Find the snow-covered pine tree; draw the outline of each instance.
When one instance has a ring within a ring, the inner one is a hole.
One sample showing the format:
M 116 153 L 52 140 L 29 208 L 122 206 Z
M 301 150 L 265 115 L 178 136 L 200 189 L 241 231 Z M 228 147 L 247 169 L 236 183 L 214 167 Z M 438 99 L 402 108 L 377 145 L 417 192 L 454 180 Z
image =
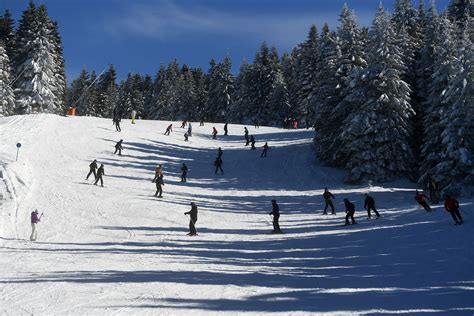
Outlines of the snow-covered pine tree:
M 341 124 L 359 105 L 362 100 L 355 97 L 359 92 L 352 93 L 351 81 L 357 76 L 359 72 L 367 66 L 366 58 L 363 49 L 364 44 L 362 40 L 361 32 L 358 26 L 357 19 L 353 12 L 349 11 L 348 5 L 344 5 L 340 17 L 340 25 L 337 32 L 339 49 L 340 47 L 340 58 L 336 60 L 337 71 L 336 74 L 338 83 L 335 89 L 337 103 L 329 116 L 328 131 L 331 135 L 327 138 L 330 142 L 325 149 L 332 156 L 331 163 L 340 166 L 345 166 L 347 159 L 347 153 L 342 149 L 341 128 Z M 353 96 L 348 99 L 348 95 Z
M 3 42 L 0 38 L 0 116 L 5 116 L 14 114 L 15 102 L 14 93 L 12 88 L 10 84 L 11 80 L 10 73 L 10 62 Z
M 143 78 L 142 87 L 142 91 L 144 99 L 144 106 L 143 113 L 140 115 L 136 115 L 144 119 L 148 119 L 151 107 L 153 96 L 153 81 L 152 77 L 148 74 Z
M 343 123 L 342 142 L 348 158 L 347 165 L 349 172 L 348 181 L 355 182 L 365 180 L 384 181 L 393 179 L 410 173 L 413 156 L 409 144 L 411 128 L 410 118 L 414 114 L 409 102 L 410 88 L 401 78 L 403 71 L 402 53 L 396 45 L 397 41 L 391 20 L 380 4 L 380 6 L 370 31 L 370 40 L 368 51 L 369 66 L 359 74 L 352 93 L 362 94 L 366 97 L 365 102 L 353 110 Z
M 231 99 L 234 89 L 234 79 L 231 73 L 231 68 L 232 66 L 230 57 L 227 55 L 221 63 L 216 64 L 212 60 L 209 75 L 208 103 L 207 114 L 208 119 L 213 122 L 225 122 L 227 118 L 228 109 L 232 101 Z
M 180 88 L 182 85 L 182 77 L 180 68 L 176 60 L 173 60 L 165 70 L 161 66 L 156 80 L 154 92 L 154 98 L 152 110 L 153 115 L 153 119 L 168 120 L 172 120 L 177 119 L 176 115 L 180 105 Z
M 92 114 L 92 104 L 90 104 L 90 90 L 87 90 L 90 84 L 89 74 L 85 68 L 81 70 L 81 71 L 77 79 L 73 80 L 70 87 L 68 95 L 68 104 L 76 108 L 76 115 L 80 116 L 84 116 Z
M 36 11 L 34 4 L 30 1 L 30 5 L 23 15 L 18 33 L 17 47 L 18 51 L 16 62 L 17 67 L 16 72 L 17 80 L 14 85 L 16 100 L 17 112 L 21 114 L 35 112 L 58 113 L 63 114 L 65 109 L 64 99 L 59 99 L 58 96 L 62 83 L 55 77 L 60 67 L 57 62 L 59 59 L 56 55 L 57 49 L 50 26 L 52 22 L 49 17 L 45 6 L 41 5 Z
M 317 140 L 318 146 L 318 155 L 324 161 L 333 164 L 332 157 L 332 152 L 328 150 L 333 140 L 333 131 L 340 126 L 341 122 L 332 122 L 330 119 L 335 106 L 338 102 L 338 96 L 336 88 L 338 85 L 338 78 L 336 75 L 338 69 L 337 65 L 341 57 L 340 47 L 335 33 L 330 31 L 329 27 L 326 23 L 322 29 L 319 41 L 320 43 L 320 62 L 317 75 L 320 81 L 317 92 L 311 101 L 311 105 L 316 113 L 315 122 L 315 127 L 318 134 Z
M 52 41 L 54 45 L 55 51 L 55 60 L 57 67 L 54 74 L 58 84 L 58 89 L 55 94 L 57 99 L 62 101 L 65 110 L 67 104 L 66 101 L 67 101 L 66 94 L 67 88 L 67 84 L 65 70 L 65 64 L 61 38 L 60 35 L 57 22 L 49 20 L 48 26 L 50 29 Z
M 197 68 L 192 70 L 194 79 L 195 95 L 195 101 L 193 112 L 189 119 L 194 121 L 199 120 L 204 116 L 204 112 L 206 108 L 208 100 L 208 94 L 206 88 L 206 76 L 201 68 Z
M 445 128 L 442 134 L 443 154 L 440 163 L 436 166 L 435 177 L 441 184 L 442 189 L 445 193 L 458 194 L 472 190 L 474 185 L 474 74 L 474 47 L 469 36 L 469 27 L 465 26 L 463 29 L 463 36 L 458 40 L 457 49 L 457 56 L 455 64 L 453 76 L 449 78 L 447 90 L 443 101 L 446 105 L 446 111 L 441 118 L 441 123 Z M 468 17 L 465 23 L 468 24 L 472 18 Z
M 263 110 L 262 115 L 267 118 L 266 123 L 264 120 L 264 124 L 272 126 L 277 126 L 281 125 L 290 109 L 289 99 L 289 95 L 285 80 L 284 79 L 282 68 L 278 55 L 277 49 L 273 46 L 270 52 L 270 58 L 271 62 L 270 66 L 272 70 L 271 72 L 272 78 L 271 77 L 272 87 L 267 106 Z
M 112 112 L 116 105 L 118 100 L 119 94 L 116 82 L 116 72 L 113 65 L 109 65 L 109 68 L 101 75 L 97 81 L 96 89 L 98 102 L 94 107 L 94 112 L 96 116 L 101 117 L 111 117 Z
M 462 38 L 464 32 L 464 28 L 468 26 L 468 33 L 471 42 L 474 42 L 474 27 L 470 26 L 467 22 L 470 17 L 470 19 L 474 18 L 474 2 L 471 0 L 451 0 L 447 10 L 450 17 L 457 27 L 457 34 L 459 38 Z
M 295 118 L 312 122 L 314 120 L 315 114 L 310 104 L 312 98 L 317 90 L 318 84 L 318 78 L 316 75 L 317 71 L 319 51 L 318 34 L 316 26 L 313 24 L 310 28 L 308 35 L 307 40 L 297 47 L 296 51 L 297 57 L 296 65 L 295 65 L 298 78 L 297 97 L 297 106 L 294 112 Z
M 4 48 L 8 57 L 10 61 L 10 66 L 13 66 L 13 60 L 16 54 L 16 50 L 15 49 L 16 45 L 15 41 L 14 22 L 11 14 L 9 10 L 6 10 L 3 16 L 0 16 L 0 40 L 2 40 L 4 44 Z
M 432 64 L 427 72 L 432 74 L 426 83 L 428 87 L 428 96 L 425 102 L 427 109 L 424 119 L 424 135 L 421 150 L 421 158 L 422 158 L 419 183 L 422 187 L 426 187 L 430 177 L 437 178 L 435 167 L 441 162 L 443 153 L 442 133 L 445 128 L 441 119 L 444 116 L 449 112 L 449 104 L 443 103 L 450 78 L 454 75 L 455 71 L 456 44 L 454 26 L 445 14 L 440 18 L 436 18 L 430 26 L 431 32 L 427 32 L 427 36 L 432 37 L 431 50 L 429 46 L 424 47 L 424 55 L 427 60 L 432 60 Z M 434 13 L 432 8 L 428 16 L 432 16 Z
M 293 48 L 291 55 L 285 52 L 282 57 L 282 62 L 281 60 L 283 76 L 288 92 L 289 109 L 285 115 L 285 117 L 296 117 L 297 106 L 298 98 L 298 88 L 296 66 L 297 50 Z
M 187 65 L 183 65 L 181 72 L 182 72 L 182 86 L 180 87 L 181 91 L 180 96 L 180 106 L 176 115 L 178 119 L 184 120 L 188 120 L 192 117 L 194 117 L 194 109 L 196 97 L 196 92 L 194 84 L 194 79 L 192 71 Z
M 253 65 L 249 64 L 245 59 L 241 64 L 238 77 L 236 79 L 236 89 L 234 98 L 230 108 L 230 116 L 229 121 L 242 124 L 243 123 L 251 123 L 252 116 L 255 112 L 255 100 L 257 100 L 256 75 Z
M 159 114 L 163 105 L 162 96 L 165 86 L 166 74 L 166 70 L 165 66 L 161 64 L 159 69 L 156 75 L 153 85 L 153 95 L 148 113 L 148 119 L 160 119 Z

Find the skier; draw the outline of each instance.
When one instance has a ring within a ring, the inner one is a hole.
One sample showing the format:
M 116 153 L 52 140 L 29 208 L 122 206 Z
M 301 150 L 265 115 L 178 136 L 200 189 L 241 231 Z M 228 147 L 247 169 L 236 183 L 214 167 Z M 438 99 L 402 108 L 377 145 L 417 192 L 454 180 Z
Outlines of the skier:
M 156 189 L 155 198 L 157 195 L 160 198 L 162 198 L 162 186 L 164 186 L 163 175 L 164 174 L 160 174 L 160 175 L 156 181 L 156 185 L 157 191 Z M 159 193 L 159 196 L 158 195 Z
M 279 234 L 283 233 L 280 228 L 279 223 L 280 212 L 279 211 L 279 207 L 275 199 L 271 200 L 272 204 L 272 212 L 269 213 L 269 215 L 273 215 L 273 231 L 270 233 L 275 234 Z
M 254 128 L 259 128 L 259 122 L 256 118 L 256 120 L 254 120 Z
M 181 169 L 182 172 L 181 177 L 181 182 L 186 182 L 187 178 L 186 178 L 188 170 L 188 168 L 183 162 Z
M 136 110 L 132 110 L 131 113 L 131 123 L 134 124 L 135 124 L 135 120 L 137 112 Z
M 97 173 L 96 179 L 94 183 L 94 185 L 97 185 L 100 179 L 101 185 L 103 188 L 103 180 L 102 176 L 105 175 L 104 166 L 102 163 L 101 166 L 98 168 Z
M 219 159 L 223 158 L 222 157 L 223 152 L 220 146 L 218 149 L 217 158 Z
M 121 130 L 120 123 L 121 119 L 120 115 L 116 115 L 118 116 L 115 119 L 116 130 L 117 132 L 121 132 Z
M 376 209 L 375 206 L 375 202 L 374 198 L 367 193 L 365 195 L 364 209 L 365 207 L 367 210 L 369 220 L 371 217 L 371 210 L 373 210 L 376 215 L 376 219 L 380 217 L 380 215 Z
M 188 133 L 187 131 L 184 135 L 184 141 L 186 141 L 187 143 L 188 139 Z
M 253 135 L 250 136 L 251 150 L 255 150 L 256 149 L 255 144 L 256 140 L 255 142 L 255 139 Z
M 455 225 L 459 225 L 463 224 L 463 219 L 460 213 L 459 208 L 459 204 L 457 200 L 453 197 L 449 196 L 451 195 L 446 194 L 445 197 L 444 207 L 451 215 L 455 222 Z
M 118 151 L 118 155 L 122 156 L 121 155 L 121 151 L 123 150 L 122 144 L 123 140 L 121 139 L 120 141 L 116 143 L 115 147 L 115 151 L 114 153 L 115 155 Z
M 215 173 L 216 175 L 218 171 L 219 169 L 224 175 L 224 172 L 222 168 L 222 166 L 223 162 L 221 158 L 216 158 L 215 162 L 214 163 L 215 168 L 216 166 Z
M 157 180 L 162 174 L 163 168 L 162 164 L 160 164 L 156 167 L 155 172 L 155 176 L 153 180 L 152 181 L 153 183 L 157 181 Z
M 349 199 L 344 199 L 344 203 L 346 208 L 346 215 L 345 222 L 345 226 L 349 225 L 349 218 L 351 218 L 352 224 L 357 224 L 354 218 L 355 210 L 355 205 L 348 200 Z
M 269 148 L 267 141 L 263 147 L 262 145 L 263 150 L 260 156 L 261 158 L 263 157 L 267 157 L 267 152 Z
M 228 136 L 228 123 L 225 123 L 223 130 L 224 128 L 224 136 Z
M 204 126 L 204 120 L 202 117 L 200 121 L 200 126 Z
M 170 134 L 171 131 L 172 133 L 172 124 L 170 124 L 167 128 L 164 134 L 165 135 L 169 136 Z
M 184 120 L 181 125 L 181 128 L 185 128 L 186 124 L 186 120 Z
M 30 236 L 30 241 L 36 241 L 37 237 L 37 230 L 36 226 L 40 221 L 43 214 L 42 213 L 39 217 L 38 214 L 39 213 L 37 209 L 31 213 L 31 220 L 32 232 Z
M 325 207 L 323 213 L 323 215 L 326 215 L 328 206 L 330 206 L 332 210 L 332 214 L 334 215 L 336 214 L 332 200 L 333 199 L 335 198 L 333 194 L 327 190 L 329 189 L 327 188 L 325 188 L 325 190 L 323 194 L 323 197 L 325 201 Z
M 186 235 L 191 236 L 196 236 L 197 234 L 195 224 L 197 221 L 198 210 L 196 204 L 193 202 L 191 202 L 191 210 L 188 212 L 183 213 L 186 215 L 190 215 L 189 230 L 191 231 Z
M 249 144 L 250 139 L 249 138 L 249 133 L 247 128 L 245 126 L 244 129 L 244 135 L 246 142 L 245 146 L 248 146 Z
M 435 204 L 439 203 L 439 195 L 438 197 L 439 184 L 437 181 L 430 177 L 429 180 L 428 186 L 429 188 L 430 201 Z
M 97 164 L 97 160 L 95 160 L 89 165 L 90 169 L 90 170 L 86 177 L 86 180 L 88 180 L 89 176 L 92 174 L 94 174 L 94 178 L 96 178 L 97 174 L 96 176 L 96 169 L 98 168 Z
M 189 137 L 193 136 L 192 135 L 192 127 L 191 123 L 188 123 L 188 131 L 187 132 Z
M 213 132 L 212 133 L 213 139 L 216 139 L 216 136 L 218 132 L 216 128 L 214 126 L 213 128 Z
M 431 208 L 426 201 L 425 198 L 428 199 L 428 197 L 421 192 L 420 193 L 417 189 L 415 195 L 415 200 L 427 211 L 429 212 L 432 211 Z

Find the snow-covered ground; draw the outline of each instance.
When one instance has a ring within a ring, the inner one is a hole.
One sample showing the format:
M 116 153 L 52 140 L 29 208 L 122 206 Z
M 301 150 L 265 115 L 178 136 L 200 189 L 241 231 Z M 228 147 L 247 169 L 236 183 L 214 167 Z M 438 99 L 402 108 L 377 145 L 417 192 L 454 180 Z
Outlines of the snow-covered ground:
M 193 125 L 194 134 L 186 144 L 183 139 L 184 130 L 175 122 L 175 131 L 169 136 L 162 135 L 169 122 L 139 121 L 134 125 L 122 120 L 122 133 L 117 133 L 109 119 L 32 115 L 0 118 L 0 193 L 2 197 L 0 215 L 0 315 L 37 314 L 160 314 L 211 313 L 354 314 L 419 313 L 472 315 L 474 311 L 474 258 L 473 199 L 462 199 L 462 210 L 466 223 L 455 227 L 449 215 L 439 204 L 431 214 L 421 210 L 414 200 L 414 184 L 400 181 L 383 187 L 371 188 L 383 218 L 368 220 L 363 209 L 363 194 L 369 190 L 368 186 L 348 186 L 342 183 L 344 172 L 322 166 L 315 158 L 311 145 L 312 131 L 269 128 L 249 129 L 256 137 L 258 148 L 267 140 L 271 148 L 268 158 L 259 158 L 260 150 L 252 151 L 243 144 L 243 126 L 230 125 L 228 137 L 222 137 L 222 124 Z M 105 164 L 105 188 L 97 187 L 84 179 L 93 158 Z M 183 213 L 189 210 L 191 200 L 199 206 L 198 237 L 187 237 L 188 219 Z M 271 235 L 270 201 L 276 198 L 281 208 L 281 225 L 285 235 Z M 344 217 L 342 201 L 345 196 L 356 203 L 358 225 L 343 227 Z M 27 241 L 30 233 L 29 214 L 35 207 L 44 213 L 37 242 Z M 326 185 L 336 196 L 337 215 L 321 215 L 323 203 L 321 195 Z M 164 163 L 164 199 L 154 198 L 153 172 L 158 163 Z M 223 148 L 224 175 L 214 175 L 213 162 L 219 146 Z M 183 162 L 189 166 L 188 183 L 179 183 L 180 167 Z M 123 156 L 113 155 L 114 143 L 122 138 L 124 142 Z M 210 138 L 213 125 L 221 132 L 216 141 Z M 15 159 L 17 141 L 22 143 L 18 163 Z

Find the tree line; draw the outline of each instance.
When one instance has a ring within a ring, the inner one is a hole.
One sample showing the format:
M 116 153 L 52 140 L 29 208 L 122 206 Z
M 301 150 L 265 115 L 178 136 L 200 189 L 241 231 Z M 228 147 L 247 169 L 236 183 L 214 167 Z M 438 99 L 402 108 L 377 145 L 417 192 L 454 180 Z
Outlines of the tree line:
M 446 191 L 458 191 L 474 183 L 473 162 L 474 133 L 473 86 L 473 25 L 474 5 L 468 0 L 452 0 L 445 12 L 438 14 L 433 0 L 427 9 L 421 0 L 416 8 L 410 0 L 397 0 L 391 15 L 381 5 L 370 27 L 360 27 L 354 13 L 345 4 L 340 14 L 338 27 L 332 31 L 326 23 L 319 32 L 315 25 L 311 26 L 307 38 L 290 52 L 280 56 L 276 48 L 263 43 L 252 62 L 244 61 L 236 75 L 231 73 L 232 63 L 228 55 L 221 61 L 211 60 L 208 72 L 172 60 L 168 65 L 161 65 L 155 76 L 130 73 L 126 79 L 117 84 L 116 73 L 112 65 L 98 77 L 94 71 L 83 70 L 66 91 L 61 43 L 56 24 L 48 18 L 45 5 L 35 8 L 32 2 L 22 16 L 17 32 L 13 30 L 11 17 L 7 10 L 0 22 L 0 70 L 0 85 L 4 86 L 0 112 L 6 115 L 36 111 L 64 114 L 66 104 L 75 106 L 79 115 L 111 117 L 115 112 L 127 117 L 133 109 L 141 118 L 167 120 L 198 120 L 279 126 L 289 117 L 297 119 L 304 125 L 314 127 L 317 133 L 315 140 L 318 157 L 329 165 L 348 169 L 349 182 L 370 180 L 381 182 L 406 176 L 425 185 L 430 178 L 436 179 Z M 16 79 L 9 87 L 12 77 Z

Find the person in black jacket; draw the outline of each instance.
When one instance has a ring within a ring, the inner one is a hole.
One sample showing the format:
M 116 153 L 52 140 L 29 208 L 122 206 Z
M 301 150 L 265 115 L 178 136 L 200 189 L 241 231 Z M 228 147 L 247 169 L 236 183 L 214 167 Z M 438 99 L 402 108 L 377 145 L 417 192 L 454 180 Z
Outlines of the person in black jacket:
M 116 143 L 115 147 L 115 151 L 114 153 L 115 155 L 118 151 L 118 155 L 121 155 L 121 151 L 123 150 L 122 144 L 123 140 L 121 139 L 120 141 Z
M 323 194 L 323 197 L 325 201 L 325 207 L 323 213 L 323 215 L 326 215 L 328 206 L 330 206 L 332 211 L 332 214 L 335 215 L 335 213 L 336 215 L 334 206 L 331 200 L 335 198 L 333 194 L 327 189 L 329 188 L 325 188 L 325 190 Z
M 89 176 L 92 174 L 94 174 L 94 178 L 98 177 L 97 176 L 96 171 L 98 167 L 97 164 L 97 160 L 95 160 L 89 165 L 90 169 L 90 170 L 86 177 L 86 180 L 88 180 Z
M 282 233 L 282 232 L 279 225 L 279 220 L 280 216 L 279 207 L 275 199 L 271 200 L 272 204 L 272 212 L 269 213 L 269 215 L 273 215 L 273 231 L 270 233 L 274 234 L 278 234 Z
M 217 158 L 221 159 L 223 154 L 223 152 L 220 146 L 218 149 Z
M 380 215 L 376 209 L 375 206 L 375 201 L 373 197 L 371 197 L 367 192 L 365 195 L 364 209 L 365 208 L 367 209 L 368 217 L 369 218 L 371 218 L 371 210 L 373 210 L 376 215 L 377 219 L 378 217 L 379 219 Z
M 255 144 L 256 140 L 255 142 L 255 139 L 253 135 L 250 136 L 251 150 L 255 150 L 256 149 Z
M 215 162 L 214 163 L 215 168 L 216 166 L 215 171 L 215 173 L 216 175 L 219 169 L 224 175 L 224 172 L 222 168 L 222 166 L 223 162 L 221 158 L 216 158 Z
M 216 137 L 218 133 L 217 129 L 214 127 L 213 126 L 213 130 L 212 135 L 213 139 L 216 139 Z
M 246 146 L 248 146 L 250 141 L 248 129 L 245 126 L 244 129 L 244 137 L 246 141 L 245 147 Z
M 102 163 L 101 166 L 98 168 L 97 173 L 96 179 L 94 183 L 94 185 L 97 185 L 100 179 L 101 185 L 103 188 L 103 181 L 102 176 L 105 175 L 104 166 Z
M 225 123 L 223 130 L 224 128 L 224 136 L 228 136 L 228 123 Z
M 157 191 L 156 189 L 155 197 L 158 196 L 160 198 L 162 198 L 162 187 L 164 184 L 163 178 L 163 174 L 160 174 L 157 180 L 156 181 L 156 185 Z
M 356 224 L 356 222 L 354 218 L 355 210 L 355 205 L 348 200 L 349 199 L 344 199 L 344 203 L 346 208 L 346 212 L 345 225 L 349 225 L 349 218 L 351 218 L 352 224 Z
M 188 170 L 188 168 L 183 162 L 181 169 L 182 172 L 181 177 L 181 182 L 186 182 L 187 179 L 186 178 Z
M 197 221 L 198 210 L 196 204 L 193 202 L 191 202 L 191 210 L 188 212 L 183 213 L 186 215 L 190 215 L 189 230 L 191 231 L 186 235 L 192 236 L 196 236 L 197 234 L 195 224 Z

